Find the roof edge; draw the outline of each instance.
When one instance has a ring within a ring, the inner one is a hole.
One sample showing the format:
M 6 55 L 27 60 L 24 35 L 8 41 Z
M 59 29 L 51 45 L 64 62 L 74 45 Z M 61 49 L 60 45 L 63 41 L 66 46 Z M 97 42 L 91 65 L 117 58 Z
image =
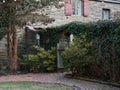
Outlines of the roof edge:
M 120 4 L 120 0 L 89 0 L 91 1 L 95 1 L 104 2 L 111 3 Z

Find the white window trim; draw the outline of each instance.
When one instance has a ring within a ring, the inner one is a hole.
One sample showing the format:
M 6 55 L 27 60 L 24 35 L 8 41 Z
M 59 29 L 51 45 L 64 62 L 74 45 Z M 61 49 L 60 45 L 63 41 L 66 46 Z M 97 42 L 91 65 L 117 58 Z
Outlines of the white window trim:
M 111 10 L 107 8 L 103 8 L 102 11 L 102 19 L 105 20 L 110 20 L 111 14 Z M 108 11 L 109 12 L 109 16 L 108 19 L 105 19 L 104 16 L 104 11 Z
M 78 14 L 78 11 L 77 11 L 77 14 L 73 14 L 73 9 L 72 9 L 72 16 L 82 16 L 83 15 L 83 5 L 82 4 L 83 4 L 83 1 L 82 0 L 79 0 L 81 2 L 79 3 L 81 6 L 80 6 L 80 14 Z M 77 10 L 79 9 L 76 6 Z M 75 1 L 73 0 L 71 1 L 72 4 L 72 1 Z M 72 7 L 74 6 L 72 5 Z M 78 4 L 78 3 L 77 3 Z

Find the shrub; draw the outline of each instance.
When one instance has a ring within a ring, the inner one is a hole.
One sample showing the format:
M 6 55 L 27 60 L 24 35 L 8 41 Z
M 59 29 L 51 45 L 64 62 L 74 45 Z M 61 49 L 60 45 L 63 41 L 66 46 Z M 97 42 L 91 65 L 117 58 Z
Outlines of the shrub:
M 71 70 L 73 74 L 85 74 L 85 73 L 89 67 L 88 67 L 91 62 L 93 59 L 93 57 L 90 52 L 92 48 L 91 47 L 93 46 L 93 42 L 88 42 L 86 38 L 86 34 L 81 34 L 79 38 L 77 37 L 75 38 L 73 43 L 72 43 L 69 48 L 68 50 L 67 48 L 63 54 L 64 64 L 65 68 L 70 68 L 70 70 Z
M 115 37 L 116 48 L 119 53 L 120 53 L 120 28 L 119 26 L 116 30 L 115 34 L 116 38 Z
M 72 72 L 74 73 L 85 75 L 85 76 L 89 74 L 90 77 L 98 78 L 104 80 L 119 81 L 120 69 L 119 63 L 120 59 L 119 55 L 120 51 L 120 39 L 119 41 L 120 35 L 120 21 L 118 20 L 114 21 L 101 21 L 90 23 L 82 24 L 78 23 L 72 23 L 72 25 L 68 26 L 67 25 L 67 30 L 71 31 L 74 30 L 73 34 L 77 36 L 78 40 L 77 41 L 75 40 L 73 45 L 71 45 L 69 49 L 64 52 L 63 56 L 66 67 L 72 68 Z M 92 46 L 88 47 L 86 47 L 87 42 L 88 44 L 91 42 L 93 43 Z M 85 35 L 86 38 L 85 39 L 81 38 Z M 81 47 L 82 45 L 82 49 Z
M 20 65 L 22 70 L 27 70 L 29 72 L 41 72 L 39 71 L 43 72 L 44 71 L 51 72 L 56 70 L 56 57 L 54 53 L 55 52 L 55 48 L 51 48 L 51 50 L 45 50 L 44 48 L 40 48 L 36 46 L 35 47 L 36 51 L 37 49 L 37 53 L 36 54 L 32 54 L 24 55 L 23 58 L 24 56 L 23 60 L 20 60 Z

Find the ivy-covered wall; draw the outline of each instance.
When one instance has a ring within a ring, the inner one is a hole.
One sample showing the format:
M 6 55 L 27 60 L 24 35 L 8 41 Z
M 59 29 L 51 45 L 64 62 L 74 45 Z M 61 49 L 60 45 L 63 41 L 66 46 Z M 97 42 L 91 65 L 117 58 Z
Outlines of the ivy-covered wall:
M 73 22 L 60 26 L 47 28 L 45 29 L 40 29 L 39 31 L 39 29 L 35 31 L 31 31 L 31 29 L 28 33 L 28 35 L 32 37 L 30 38 L 34 41 L 31 42 L 32 41 L 27 41 L 27 43 L 32 43 L 34 42 L 34 44 L 37 44 L 35 36 L 37 32 L 40 36 L 40 42 L 42 47 L 45 47 L 45 45 L 48 49 L 48 47 L 50 48 L 52 46 L 56 46 L 56 45 L 59 41 L 61 37 L 62 34 L 65 34 L 67 37 L 67 34 L 72 34 L 76 36 L 78 36 L 82 33 L 86 33 L 85 32 L 87 33 L 89 38 L 88 38 L 89 40 L 93 39 L 95 40 L 101 38 L 102 36 L 106 36 L 110 35 L 111 31 L 112 32 L 114 33 L 116 29 L 120 26 L 120 20 L 114 20 L 116 21 L 110 20 L 112 21 L 107 20 L 109 21 L 105 21 L 91 22 L 87 23 L 77 22 Z
M 86 42 L 91 42 L 93 43 L 92 48 L 90 52 L 92 56 L 93 58 L 94 56 L 94 63 L 90 66 L 94 66 L 93 64 L 95 64 L 94 71 L 90 71 L 92 72 L 91 75 L 102 78 L 105 77 L 105 79 L 113 79 L 113 74 L 116 68 L 116 72 L 114 73 L 117 73 L 115 77 L 117 78 L 118 74 L 120 74 L 119 59 L 120 59 L 119 54 L 120 54 L 119 49 L 119 30 L 118 30 L 120 26 L 120 20 L 111 21 L 113 20 L 109 21 L 102 21 L 85 23 L 79 22 L 73 22 L 57 27 L 53 27 L 35 31 L 32 31 L 28 30 L 26 37 L 28 39 L 32 39 L 30 40 L 26 40 L 26 44 L 27 46 L 25 49 L 26 53 L 33 52 L 34 52 L 33 46 L 37 44 L 35 36 L 38 33 L 40 36 L 40 46 L 46 48 L 44 49 L 49 49 L 52 47 L 56 47 L 56 46 L 60 39 L 63 33 L 65 35 L 73 34 L 75 37 L 80 38 L 85 35 L 86 37 Z M 115 33 L 118 31 L 118 34 Z M 98 69 L 100 70 L 96 70 L 96 68 Z M 100 71 L 100 72 L 97 71 L 101 70 Z M 90 67 L 92 68 L 94 67 Z
M 87 23 L 77 22 L 72 22 L 61 26 L 48 28 L 38 31 L 41 33 L 44 33 L 45 35 L 45 39 L 49 34 L 50 43 L 52 43 L 47 45 L 47 46 L 49 45 L 51 46 L 57 43 L 58 43 L 58 42 L 60 38 L 59 33 L 65 31 L 67 33 L 68 31 L 71 35 L 72 34 L 76 36 L 78 36 L 81 34 L 79 33 L 84 33 L 84 32 L 88 33 L 89 38 L 87 39 L 97 39 L 101 37 L 103 35 L 109 35 L 110 32 L 114 32 L 116 28 L 117 29 L 120 25 L 120 21 L 118 20 L 114 21 L 105 21 L 91 22 Z
M 107 20 L 109 21 L 102 21 L 85 23 L 77 22 L 73 22 L 62 26 L 50 28 L 48 28 L 44 30 L 43 31 L 47 33 L 49 32 L 54 39 L 51 40 L 51 43 L 54 43 L 56 38 L 59 38 L 57 34 L 59 34 L 59 32 L 63 31 L 63 30 L 73 34 L 77 37 L 80 44 L 77 43 L 79 42 L 76 42 L 77 44 L 80 48 L 81 54 L 83 49 L 88 49 L 86 50 L 90 52 L 85 53 L 85 55 L 81 57 L 83 58 L 78 58 L 77 61 L 79 62 L 85 58 L 86 58 L 82 63 L 83 63 L 83 67 L 80 67 L 80 66 L 76 61 L 75 63 L 75 67 L 73 67 L 75 71 L 75 72 L 78 76 L 79 74 L 82 75 L 97 78 L 104 80 L 118 81 L 119 83 L 120 67 L 120 53 L 119 48 L 120 48 L 119 44 L 120 40 L 119 41 L 120 34 L 119 36 L 120 28 L 119 30 L 120 24 L 120 20 L 111 21 Z M 71 49 L 72 47 L 68 49 L 70 53 L 74 52 L 72 55 L 68 56 L 69 54 L 67 54 L 67 57 L 73 61 L 75 61 L 71 59 L 76 58 L 74 55 L 76 52 L 76 51 L 73 50 L 75 49 Z M 85 46 L 90 43 L 91 42 L 92 42 L 92 46 L 89 48 Z M 84 39 L 83 38 L 84 34 L 85 36 L 85 43 L 82 43 Z M 92 57 L 92 61 L 88 62 L 86 60 L 87 59 L 88 61 L 91 60 L 90 56 Z M 78 53 L 80 52 L 78 52 L 79 48 L 78 47 L 77 52 Z M 69 63 L 65 64 L 67 65 L 71 64 Z M 77 47 L 75 46 L 73 45 L 73 47 Z M 77 67 L 76 62 L 78 65 Z M 82 52 L 84 53 L 86 51 Z M 80 57 L 78 55 L 76 56 Z M 83 47 L 80 47 L 81 46 Z M 74 58 L 71 58 L 72 57 Z

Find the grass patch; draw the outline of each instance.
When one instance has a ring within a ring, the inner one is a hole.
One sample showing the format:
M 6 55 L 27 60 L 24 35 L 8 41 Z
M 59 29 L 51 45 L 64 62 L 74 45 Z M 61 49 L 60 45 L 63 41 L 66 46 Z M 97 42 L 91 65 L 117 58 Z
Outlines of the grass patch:
M 49 83 L 45 83 L 33 82 L 0 82 L 0 90 L 75 90 L 73 88 L 62 84 L 57 84 L 51 83 L 53 84 Z

